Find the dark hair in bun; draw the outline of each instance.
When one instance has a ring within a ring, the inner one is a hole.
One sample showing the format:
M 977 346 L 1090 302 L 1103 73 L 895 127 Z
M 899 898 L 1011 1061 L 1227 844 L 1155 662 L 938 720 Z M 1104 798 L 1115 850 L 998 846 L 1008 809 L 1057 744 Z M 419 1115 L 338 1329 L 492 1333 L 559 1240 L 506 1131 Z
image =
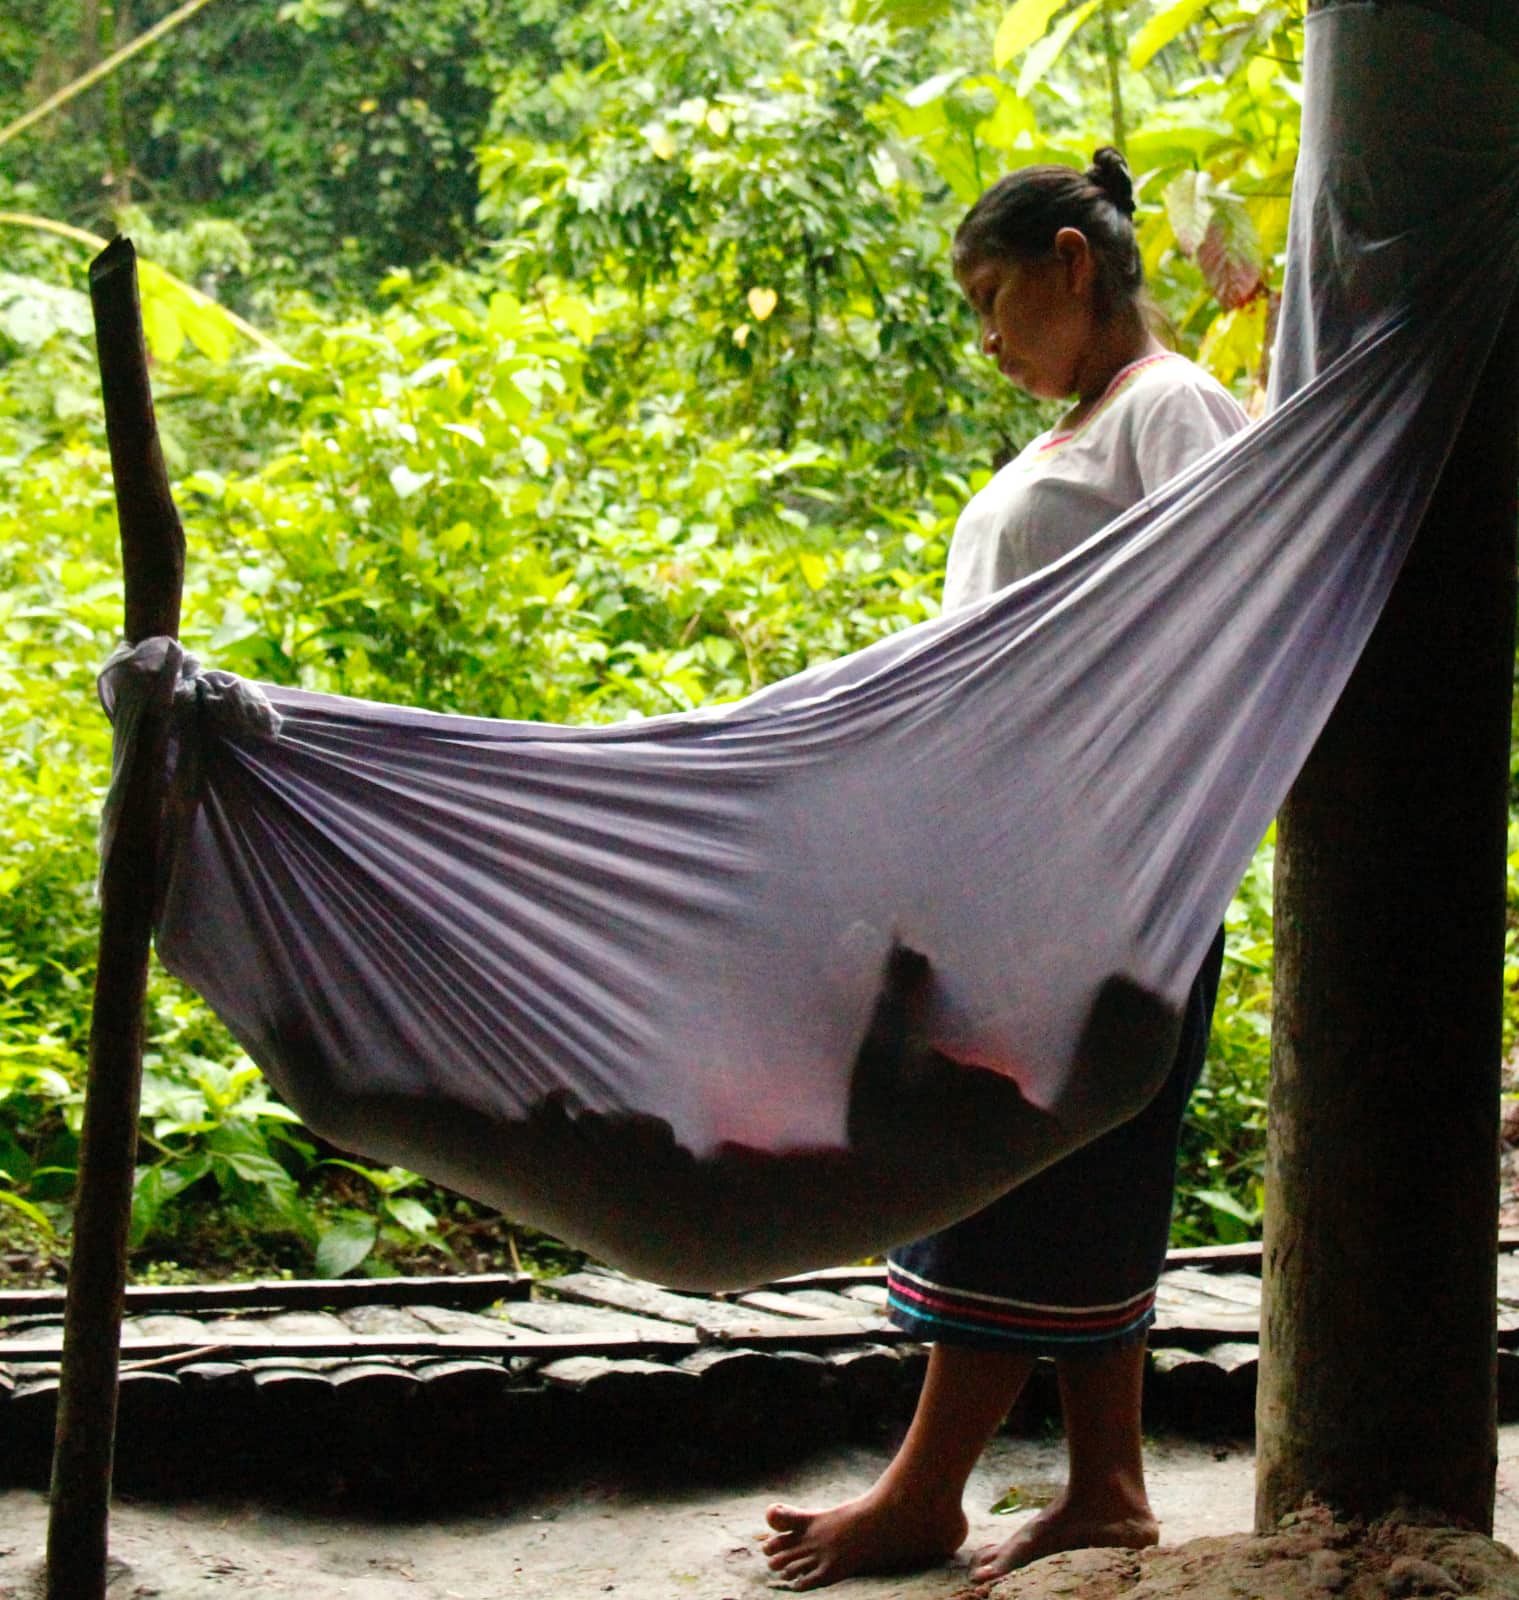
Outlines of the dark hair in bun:
M 1092 165 L 1083 173 L 1063 165 L 1032 165 L 1007 174 L 981 196 L 957 228 L 951 255 L 956 273 L 962 275 L 978 262 L 1010 258 L 1033 259 L 1049 256 L 1061 228 L 1076 228 L 1086 237 L 1099 266 L 1099 304 L 1105 315 L 1132 308 L 1143 312 L 1143 269 L 1131 219 L 1135 209 L 1132 179 L 1121 152 L 1110 146 L 1095 151 Z
M 1131 175 L 1125 158 L 1114 146 L 1103 146 L 1094 153 L 1092 164 L 1084 176 L 1104 193 L 1125 217 L 1132 218 L 1136 210 Z

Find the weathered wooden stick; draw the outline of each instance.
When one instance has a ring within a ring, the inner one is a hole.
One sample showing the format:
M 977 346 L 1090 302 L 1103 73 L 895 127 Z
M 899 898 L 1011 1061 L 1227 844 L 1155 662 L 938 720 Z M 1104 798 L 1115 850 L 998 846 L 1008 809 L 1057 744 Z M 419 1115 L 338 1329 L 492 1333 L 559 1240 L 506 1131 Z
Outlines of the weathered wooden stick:
M 47 1600 L 101 1600 L 106 1589 L 108 1525 L 126 1253 L 137 1139 L 145 1000 L 162 802 L 163 755 L 168 722 L 166 705 L 148 721 L 129 770 L 118 828 L 102 874 L 99 958 L 93 1002 L 87 1087 L 67 1301 L 47 1556 Z M 134 252 L 126 239 L 116 239 L 91 265 L 90 280 L 125 577 L 125 635 L 129 642 L 178 632 L 184 564 L 184 540 L 159 445 L 149 384 Z

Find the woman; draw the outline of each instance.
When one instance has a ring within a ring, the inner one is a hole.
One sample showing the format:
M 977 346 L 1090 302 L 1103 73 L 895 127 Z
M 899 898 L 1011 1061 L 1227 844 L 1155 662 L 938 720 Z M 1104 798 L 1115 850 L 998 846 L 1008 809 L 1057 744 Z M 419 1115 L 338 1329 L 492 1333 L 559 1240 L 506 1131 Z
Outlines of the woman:
M 1070 1467 L 1065 1493 L 1011 1539 L 976 1555 L 971 1576 L 981 1583 L 1058 1550 L 1100 1545 L 1137 1548 L 1156 1543 L 1159 1529 L 1146 1495 L 1141 1452 L 1140 1403 L 1146 1338 L 1168 1235 L 1181 1116 L 1203 1061 L 1221 959 L 1221 934 L 1193 987 L 1177 1056 L 1167 1083 L 1147 1110 L 962 1223 L 891 1254 L 888 1278 L 891 1320 L 932 1345 L 923 1391 L 910 1429 L 894 1460 L 865 1495 L 823 1512 L 771 1506 L 767 1564 L 794 1589 L 816 1588 L 854 1574 L 926 1566 L 958 1549 L 968 1530 L 960 1499 L 969 1474 L 1042 1353 L 1055 1357 Z M 1075 398 L 1058 425 L 1035 439 L 965 506 L 952 539 L 944 592 L 946 610 L 971 603 L 1061 557 L 1246 424 L 1243 411 L 1216 381 L 1160 344 L 1149 329 L 1130 178 L 1120 154 L 1108 147 L 1085 174 L 1054 165 L 1023 169 L 1002 179 L 975 204 L 956 233 L 952 264 L 981 325 L 983 348 L 1009 380 L 1039 399 Z

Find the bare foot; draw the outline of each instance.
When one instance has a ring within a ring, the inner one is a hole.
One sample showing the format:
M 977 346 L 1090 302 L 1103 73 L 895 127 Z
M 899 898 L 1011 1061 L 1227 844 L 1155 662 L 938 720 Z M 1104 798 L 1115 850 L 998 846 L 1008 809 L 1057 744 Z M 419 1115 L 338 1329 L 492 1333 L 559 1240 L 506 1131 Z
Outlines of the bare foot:
M 1158 1543 L 1159 1526 L 1146 1500 L 1126 1506 L 1104 1508 L 1103 1513 L 1094 1516 L 1062 1495 L 1007 1541 L 978 1550 L 971 1563 L 971 1581 L 985 1584 L 1051 1554 L 1086 1548 L 1146 1549 Z
M 762 1545 L 769 1567 L 792 1591 L 819 1588 L 858 1574 L 896 1572 L 930 1566 L 952 1554 L 965 1540 L 968 1524 L 958 1504 L 933 1507 L 916 1498 L 906 1503 L 874 1489 L 863 1496 L 824 1511 L 811 1512 L 777 1504 L 767 1509 L 766 1520 L 774 1532 Z

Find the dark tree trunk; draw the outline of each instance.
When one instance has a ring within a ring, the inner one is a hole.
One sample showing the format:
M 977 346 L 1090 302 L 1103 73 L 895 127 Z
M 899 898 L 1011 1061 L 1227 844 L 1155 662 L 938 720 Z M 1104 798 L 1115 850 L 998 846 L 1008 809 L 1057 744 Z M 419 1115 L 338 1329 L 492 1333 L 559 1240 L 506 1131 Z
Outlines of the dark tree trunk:
M 1497 1139 L 1510 710 L 1514 664 L 1516 482 L 1519 477 L 1519 319 L 1510 307 L 1465 425 L 1385 614 L 1279 819 L 1276 891 L 1276 970 L 1258 1426 L 1257 1527 L 1264 1532 L 1310 1493 L 1354 1515 L 1378 1515 L 1406 1498 L 1490 1532 L 1495 1474 L 1495 1296 Z M 1509 0 L 1424 0 L 1427 8 L 1485 28 L 1497 47 L 1515 48 L 1519 35 Z

